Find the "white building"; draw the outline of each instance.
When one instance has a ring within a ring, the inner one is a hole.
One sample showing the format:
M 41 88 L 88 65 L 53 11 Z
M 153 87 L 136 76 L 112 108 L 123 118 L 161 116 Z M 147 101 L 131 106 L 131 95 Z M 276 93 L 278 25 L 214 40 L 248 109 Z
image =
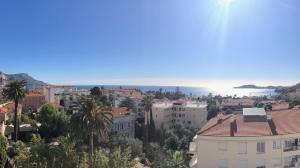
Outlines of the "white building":
M 202 102 L 194 101 L 185 101 L 181 100 L 183 101 L 171 101 L 157 102 L 153 104 L 152 109 L 152 114 L 153 118 L 156 128 L 160 128 L 162 125 L 166 128 L 171 128 L 175 126 L 176 125 L 180 125 L 187 128 L 194 128 L 198 129 L 202 127 L 206 122 L 207 118 L 207 104 Z
M 0 88 L 4 88 L 6 84 L 7 80 L 6 75 L 5 77 L 4 73 L 0 72 Z
M 77 101 L 80 96 L 86 96 L 90 94 L 90 91 L 86 90 L 72 90 L 70 91 L 65 91 L 57 93 L 54 94 L 54 103 L 62 105 L 66 108 L 69 108 L 73 103 Z
M 7 83 L 7 79 L 5 75 L 1 72 L 0 73 L 0 98 L 2 98 L 2 91 Z
M 267 113 L 262 109 L 255 108 L 251 109 L 244 109 L 242 114 L 220 115 L 210 120 L 196 135 L 190 145 L 190 152 L 193 156 L 190 162 L 190 167 L 195 168 L 277 168 L 293 168 L 300 167 L 300 146 L 299 142 L 300 138 L 300 109 L 295 109 L 276 111 L 272 111 Z
M 74 87 L 70 86 L 58 86 L 50 85 L 46 85 L 42 87 L 44 96 L 45 96 L 45 99 L 47 103 L 56 103 L 55 98 L 55 94 L 59 94 L 65 92 L 73 91 L 74 89 Z

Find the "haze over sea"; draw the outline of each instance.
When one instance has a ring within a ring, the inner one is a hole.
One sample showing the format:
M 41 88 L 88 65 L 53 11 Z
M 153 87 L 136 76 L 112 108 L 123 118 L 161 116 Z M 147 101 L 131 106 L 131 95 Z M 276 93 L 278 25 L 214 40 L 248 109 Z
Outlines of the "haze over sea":
M 200 87 L 188 87 L 182 86 L 178 88 L 181 89 L 179 90 L 188 96 L 198 97 L 205 96 L 207 96 L 210 92 L 214 95 L 228 96 L 232 96 L 236 95 L 237 97 L 250 96 L 270 96 L 278 94 L 273 90 L 275 89 L 246 89 L 232 88 L 216 89 L 212 89 Z M 163 92 L 175 92 L 176 88 L 176 86 L 148 86 L 128 85 L 79 85 L 75 87 L 78 89 L 89 89 L 95 86 L 99 86 L 100 87 L 102 86 L 107 89 L 111 89 L 120 88 L 120 86 L 123 88 L 138 89 L 142 91 L 142 92 L 151 91 L 157 91 L 161 88 Z

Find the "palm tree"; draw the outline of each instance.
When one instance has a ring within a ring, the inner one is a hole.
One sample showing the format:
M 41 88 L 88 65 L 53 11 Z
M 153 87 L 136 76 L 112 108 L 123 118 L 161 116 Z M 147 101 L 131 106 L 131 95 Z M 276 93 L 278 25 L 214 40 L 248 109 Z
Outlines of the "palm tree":
M 169 153 L 169 157 L 170 157 L 167 161 L 167 165 L 168 167 L 181 168 L 187 168 L 186 164 L 185 166 L 185 162 L 184 153 L 181 151 L 175 151 L 174 153 L 170 152 Z
M 102 139 L 102 138 L 106 138 L 108 136 L 108 132 L 112 123 L 112 119 L 113 117 L 111 112 L 109 111 L 105 111 L 102 106 L 98 104 L 94 97 L 81 97 L 81 98 L 77 103 L 77 113 L 73 114 L 71 118 L 71 127 L 73 135 L 74 136 L 78 138 L 88 138 L 89 140 L 89 163 L 91 168 L 94 168 L 94 137 L 97 136 Z
M 17 112 L 19 104 L 22 100 L 26 97 L 27 91 L 25 87 L 26 87 L 26 83 L 24 80 L 20 81 L 16 80 L 17 81 L 13 81 L 6 85 L 4 89 L 3 90 L 3 96 L 7 99 L 14 101 L 15 105 L 14 118 L 14 139 L 16 143 L 18 136 L 17 130 L 18 132 L 18 119 Z

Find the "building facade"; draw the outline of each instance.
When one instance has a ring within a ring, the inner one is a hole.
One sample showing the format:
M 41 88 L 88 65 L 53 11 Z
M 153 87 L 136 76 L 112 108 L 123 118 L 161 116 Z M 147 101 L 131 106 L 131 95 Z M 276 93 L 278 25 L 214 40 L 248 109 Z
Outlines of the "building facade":
M 300 109 L 292 109 L 286 110 L 269 112 L 264 114 L 260 112 L 251 114 L 251 110 L 248 114 L 243 111 L 243 114 L 220 115 L 210 120 L 198 133 L 194 138 L 190 145 L 190 152 L 193 156 L 190 162 L 190 167 L 195 168 L 277 168 L 293 168 L 300 167 L 300 146 L 299 142 L 300 138 Z M 257 108 L 253 110 L 257 112 Z
M 135 120 L 136 118 L 134 114 L 125 107 L 121 107 L 119 108 L 112 108 L 113 120 L 113 124 L 111 129 L 111 133 L 114 135 L 134 138 L 135 134 Z
M 5 75 L 3 74 L 5 73 L 0 72 L 0 98 L 2 98 L 2 91 L 7 83 L 7 79 Z
M 0 72 L 0 90 L 2 87 L 3 89 L 6 84 L 7 83 L 7 79 L 4 73 Z
M 242 112 L 243 108 L 250 108 L 255 107 L 255 100 L 248 98 L 230 98 L 226 99 L 223 99 L 221 103 L 217 102 L 217 106 L 223 111 L 226 113 L 226 112 L 231 113 L 238 113 Z
M 69 92 L 74 90 L 76 89 L 72 86 L 60 86 L 44 85 L 46 86 L 42 86 L 43 93 L 45 97 L 46 103 L 56 103 L 55 99 L 55 95 L 58 94 L 64 93 L 65 92 Z
M 206 123 L 207 119 L 207 104 L 202 102 L 194 101 L 187 101 L 183 100 L 181 101 L 169 101 L 157 102 L 153 104 L 152 109 L 152 115 L 155 125 L 156 128 L 161 128 L 162 126 L 165 128 L 170 129 L 168 128 L 173 128 L 177 125 L 181 125 L 182 127 L 199 129 L 200 128 Z
M 24 98 L 22 105 L 23 103 L 23 108 L 32 112 L 37 112 L 37 110 L 38 108 L 46 103 L 45 96 L 43 94 L 39 93 L 30 92 L 27 96 L 26 94 L 25 100 Z

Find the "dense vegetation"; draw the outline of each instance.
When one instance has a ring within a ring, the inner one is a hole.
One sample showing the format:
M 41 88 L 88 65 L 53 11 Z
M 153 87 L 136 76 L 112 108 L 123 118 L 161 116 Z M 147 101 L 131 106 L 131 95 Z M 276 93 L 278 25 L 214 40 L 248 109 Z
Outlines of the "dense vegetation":
M 165 91 L 161 90 L 163 89 L 161 88 L 157 91 L 149 91 L 146 93 L 150 93 L 154 95 L 154 98 L 159 99 L 167 98 L 171 100 L 176 100 L 182 98 L 186 97 L 185 96 L 185 94 L 181 92 L 179 87 L 176 87 L 176 88 L 175 92 Z
M 79 98 L 70 109 L 66 109 L 67 113 L 60 112 L 49 104 L 43 106 L 41 110 L 37 115 L 33 115 L 28 112 L 23 113 L 21 117 L 17 119 L 20 123 L 28 123 L 35 127 L 38 123 L 42 123 L 37 132 L 33 132 L 17 135 L 18 141 L 9 143 L 6 137 L 0 136 L 0 167 L 11 167 L 14 165 L 21 168 L 82 168 L 125 168 L 134 167 L 138 163 L 155 168 L 181 168 L 188 167 L 189 158 L 187 153 L 190 142 L 195 134 L 195 130 L 188 129 L 177 126 L 173 129 L 166 130 L 162 128 L 156 128 L 153 121 L 151 108 L 152 106 L 152 97 L 146 97 L 143 102 L 144 106 L 146 110 L 147 120 L 146 124 L 142 124 L 140 129 L 137 130 L 139 136 L 132 138 L 121 137 L 109 134 L 112 123 L 112 115 L 109 109 L 108 101 L 104 99 L 101 92 L 96 91 L 89 96 Z M 9 122 L 14 122 L 13 117 Z

